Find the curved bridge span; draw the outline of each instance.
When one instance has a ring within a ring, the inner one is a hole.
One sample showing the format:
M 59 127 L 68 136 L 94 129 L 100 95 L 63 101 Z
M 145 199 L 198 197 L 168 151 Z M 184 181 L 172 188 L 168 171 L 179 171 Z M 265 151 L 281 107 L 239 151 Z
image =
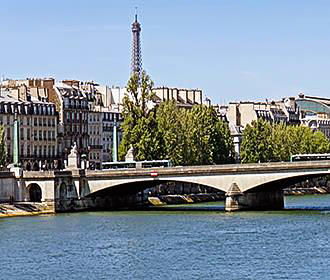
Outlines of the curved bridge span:
M 210 187 L 226 193 L 226 210 L 231 211 L 243 209 L 282 209 L 284 205 L 282 189 L 294 183 L 306 178 L 316 177 L 330 174 L 330 161 L 314 161 L 309 162 L 245 164 L 179 167 L 165 168 L 141 169 L 110 170 L 96 171 L 78 169 L 52 172 L 23 172 L 22 179 L 26 188 L 33 184 L 38 184 L 42 191 L 42 200 L 53 199 L 59 201 L 63 198 L 73 198 L 81 200 L 99 196 L 106 192 L 111 194 L 111 192 L 128 191 L 138 185 L 140 190 L 165 182 L 177 182 L 198 184 Z
M 279 188 L 281 188 L 280 184 L 304 177 L 318 176 L 330 174 L 330 161 L 319 161 L 317 162 L 276 163 L 221 165 L 205 166 L 183 167 L 165 168 L 143 169 L 95 171 L 87 171 L 86 173 L 90 186 L 90 194 L 106 189 L 117 187 L 121 185 L 139 182 L 162 181 L 171 181 L 184 182 L 205 185 L 217 189 L 221 191 L 228 192 L 233 183 L 237 184 L 241 192 L 247 192 L 255 188 L 266 188 L 271 186 L 275 182 L 279 183 Z

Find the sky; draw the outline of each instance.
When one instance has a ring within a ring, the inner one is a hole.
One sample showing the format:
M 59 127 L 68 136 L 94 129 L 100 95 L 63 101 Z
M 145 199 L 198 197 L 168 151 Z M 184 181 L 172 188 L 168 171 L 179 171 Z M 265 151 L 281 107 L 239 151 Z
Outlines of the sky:
M 134 19 L 135 7 L 138 6 L 138 18 L 142 26 L 141 39 L 143 67 L 151 77 L 156 86 L 163 86 L 202 89 L 205 95 L 215 103 L 227 103 L 231 101 L 248 100 L 261 101 L 297 95 L 301 92 L 312 95 L 329 97 L 330 89 L 330 1 L 307 0 L 148 0 L 0 0 L 0 75 L 12 79 L 39 77 L 53 77 L 59 80 L 66 79 L 93 80 L 101 84 L 125 86 L 130 75 L 131 37 L 131 25 Z

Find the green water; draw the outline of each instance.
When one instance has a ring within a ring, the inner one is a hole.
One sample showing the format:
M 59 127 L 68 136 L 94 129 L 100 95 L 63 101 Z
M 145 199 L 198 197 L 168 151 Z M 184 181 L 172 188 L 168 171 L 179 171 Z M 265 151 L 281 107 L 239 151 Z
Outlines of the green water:
M 223 203 L 214 203 L 180 206 L 180 210 L 173 208 L 154 211 L 142 211 L 90 212 L 44 216 L 0 219 L 0 242 L 1 254 L 0 279 L 329 279 L 330 263 L 330 195 L 313 196 L 286 197 L 286 210 L 280 211 L 228 213 L 223 212 Z

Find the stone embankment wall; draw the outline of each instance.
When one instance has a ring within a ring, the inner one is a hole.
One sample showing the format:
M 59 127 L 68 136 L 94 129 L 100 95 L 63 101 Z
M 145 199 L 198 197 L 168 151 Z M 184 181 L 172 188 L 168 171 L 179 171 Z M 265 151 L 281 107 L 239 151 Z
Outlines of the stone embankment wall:
M 144 204 L 155 205 L 176 204 L 197 203 L 202 202 L 221 201 L 225 201 L 225 193 L 209 187 L 201 185 L 188 183 L 170 182 L 165 184 L 161 184 L 153 188 L 147 189 L 142 193 L 143 199 Z
M 25 216 L 29 216 L 45 214 L 55 214 L 54 207 L 50 207 L 49 204 L 45 203 L 35 203 L 25 202 L 21 202 L 19 203 L 1 203 L 0 206 L 0 218 L 7 217 Z
M 16 199 L 16 195 L 18 191 L 18 188 L 16 179 L 13 173 L 5 171 L 1 171 L 0 174 L 0 203 L 8 203 Z
M 225 195 L 221 193 L 201 193 L 197 194 L 175 195 L 163 195 L 156 197 L 151 197 L 151 196 L 147 198 L 147 204 L 151 205 L 158 206 L 169 204 L 179 204 L 198 203 L 216 201 L 224 201 L 225 199 Z
M 294 195 L 315 194 L 325 194 L 330 193 L 330 176 L 324 176 L 322 177 L 315 178 L 309 179 L 307 179 L 284 189 L 284 195 Z

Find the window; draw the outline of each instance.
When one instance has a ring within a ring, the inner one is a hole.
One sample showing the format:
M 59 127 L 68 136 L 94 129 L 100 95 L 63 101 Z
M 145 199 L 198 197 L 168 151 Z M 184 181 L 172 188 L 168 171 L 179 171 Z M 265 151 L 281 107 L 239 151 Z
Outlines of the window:
M 11 128 L 7 128 L 7 140 L 11 140 Z
M 24 129 L 22 128 L 20 128 L 20 140 L 24 140 Z
M 47 140 L 47 131 L 43 131 L 43 134 L 44 140 Z
M 27 156 L 30 156 L 30 145 L 27 145 Z
M 20 144 L 20 153 L 23 157 L 24 153 L 24 144 Z
M 37 118 L 34 118 L 34 126 L 37 126 Z
M 30 140 L 30 128 L 28 128 L 27 131 L 27 140 Z
M 43 131 L 39 130 L 39 140 L 42 140 L 42 132 Z

